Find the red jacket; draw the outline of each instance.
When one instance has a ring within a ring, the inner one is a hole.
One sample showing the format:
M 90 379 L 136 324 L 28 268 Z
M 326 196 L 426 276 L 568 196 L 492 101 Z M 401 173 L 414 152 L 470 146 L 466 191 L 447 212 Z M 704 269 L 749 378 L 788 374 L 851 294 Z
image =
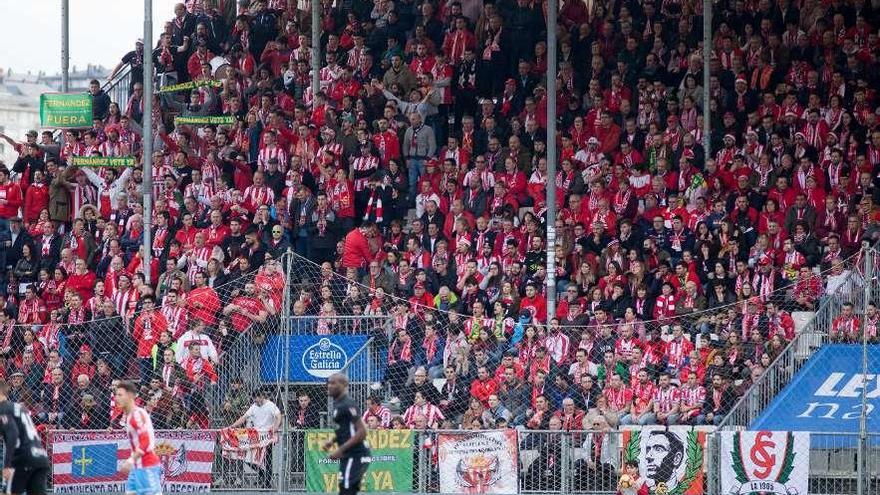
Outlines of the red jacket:
M 39 214 L 41 210 L 48 207 L 49 198 L 48 189 L 44 184 L 33 184 L 27 188 L 25 195 L 23 217 L 25 224 L 29 224 L 31 221 L 35 221 L 39 218 Z
M 17 216 L 19 208 L 22 206 L 23 202 L 22 193 L 19 185 L 12 182 L 8 182 L 4 185 L 0 185 L 0 218 L 9 219 Z
M 368 240 L 360 229 L 354 229 L 345 236 L 344 243 L 344 249 L 342 259 L 343 266 L 346 268 L 358 268 L 365 267 L 373 257 Z
M 471 396 L 481 401 L 484 406 L 488 407 L 488 397 L 497 393 L 498 389 L 498 384 L 493 378 L 489 378 L 485 382 L 481 382 L 479 379 L 475 379 L 472 383 L 470 389 Z
M 159 310 L 155 310 L 148 314 L 143 313 L 137 317 L 134 327 L 133 337 L 137 344 L 137 357 L 142 359 L 151 357 L 152 353 L 152 349 L 158 340 L 159 334 L 168 329 L 168 323 L 164 315 Z

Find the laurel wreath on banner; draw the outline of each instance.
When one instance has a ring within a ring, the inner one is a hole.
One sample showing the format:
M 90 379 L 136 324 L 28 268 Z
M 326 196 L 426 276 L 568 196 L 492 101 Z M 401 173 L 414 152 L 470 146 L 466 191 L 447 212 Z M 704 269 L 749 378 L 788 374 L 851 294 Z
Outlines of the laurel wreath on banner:
M 743 484 L 749 481 L 748 475 L 746 474 L 742 459 L 741 442 L 741 436 L 740 432 L 735 432 L 733 440 L 733 449 L 731 452 L 731 456 L 732 466 L 736 474 L 736 478 L 739 483 Z
M 625 455 L 625 462 L 634 461 L 638 461 L 640 448 L 640 430 L 631 430 L 628 443 L 627 443 Z
M 777 478 L 778 482 L 784 485 L 789 481 L 792 470 L 793 471 L 795 455 L 794 450 L 794 437 L 792 432 L 788 432 L 787 435 L 786 450 L 783 462 L 783 466 Z
M 703 467 L 703 447 L 699 441 L 699 434 L 695 431 L 688 432 L 687 449 L 687 461 L 684 475 L 675 488 L 667 495 L 682 495 L 689 489 L 696 479 Z
M 688 433 L 686 453 L 687 451 L 687 460 L 684 475 L 679 481 L 675 488 L 667 493 L 667 495 L 683 495 L 691 486 L 698 476 L 703 466 L 703 447 L 699 440 L 699 432 L 692 431 Z M 640 440 L 641 434 L 639 430 L 633 430 L 626 445 L 625 456 L 625 461 L 638 461 L 640 450 Z

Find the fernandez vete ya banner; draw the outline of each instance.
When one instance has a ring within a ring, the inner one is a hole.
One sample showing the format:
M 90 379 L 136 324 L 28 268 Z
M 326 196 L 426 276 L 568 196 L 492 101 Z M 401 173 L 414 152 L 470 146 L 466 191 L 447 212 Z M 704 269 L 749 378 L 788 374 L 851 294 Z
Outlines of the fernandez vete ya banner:
M 362 480 L 362 491 L 371 493 L 384 492 L 408 492 L 412 490 L 413 478 L 413 432 L 409 430 L 368 430 L 367 441 L 371 449 L 371 463 Z M 324 443 L 334 438 L 334 432 L 330 430 L 312 430 L 306 432 L 304 449 L 305 455 L 306 493 L 336 493 L 339 489 L 339 461 L 330 460 L 322 449 Z

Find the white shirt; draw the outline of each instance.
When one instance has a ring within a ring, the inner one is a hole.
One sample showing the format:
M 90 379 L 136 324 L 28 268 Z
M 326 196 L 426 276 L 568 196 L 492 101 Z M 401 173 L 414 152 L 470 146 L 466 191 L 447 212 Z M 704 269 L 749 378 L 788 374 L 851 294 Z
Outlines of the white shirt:
M 280 411 L 272 401 L 266 400 L 261 407 L 255 403 L 252 404 L 245 414 L 251 426 L 259 430 L 263 430 L 268 429 L 275 425 L 276 417 L 280 415 Z

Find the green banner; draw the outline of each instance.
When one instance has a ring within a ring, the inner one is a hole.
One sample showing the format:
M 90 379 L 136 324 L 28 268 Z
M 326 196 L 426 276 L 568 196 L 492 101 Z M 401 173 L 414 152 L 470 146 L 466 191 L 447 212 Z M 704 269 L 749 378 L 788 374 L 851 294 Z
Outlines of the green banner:
M 374 493 L 385 492 L 412 492 L 413 474 L 413 432 L 409 430 L 368 430 L 367 439 L 371 449 L 372 460 L 368 469 L 362 480 L 361 491 Z M 333 430 L 312 430 L 305 433 L 305 465 L 306 493 L 337 493 L 339 489 L 339 462 L 327 458 L 328 454 L 321 450 L 324 443 L 334 438 Z
M 235 118 L 232 116 L 179 116 L 174 118 L 174 125 L 204 125 L 208 124 L 219 125 L 229 125 L 235 123 Z
M 77 94 L 53 93 L 45 93 L 40 96 L 40 112 L 41 126 L 51 128 L 75 128 L 88 127 L 93 126 L 92 97 L 89 93 Z
M 214 87 L 222 87 L 222 81 L 216 80 L 200 80 L 196 81 L 192 81 L 166 86 L 160 89 L 159 93 L 170 93 L 194 89 L 207 86 Z
M 135 157 L 129 156 L 106 157 L 98 156 L 73 156 L 70 160 L 70 165 L 84 167 L 133 167 L 136 163 Z

